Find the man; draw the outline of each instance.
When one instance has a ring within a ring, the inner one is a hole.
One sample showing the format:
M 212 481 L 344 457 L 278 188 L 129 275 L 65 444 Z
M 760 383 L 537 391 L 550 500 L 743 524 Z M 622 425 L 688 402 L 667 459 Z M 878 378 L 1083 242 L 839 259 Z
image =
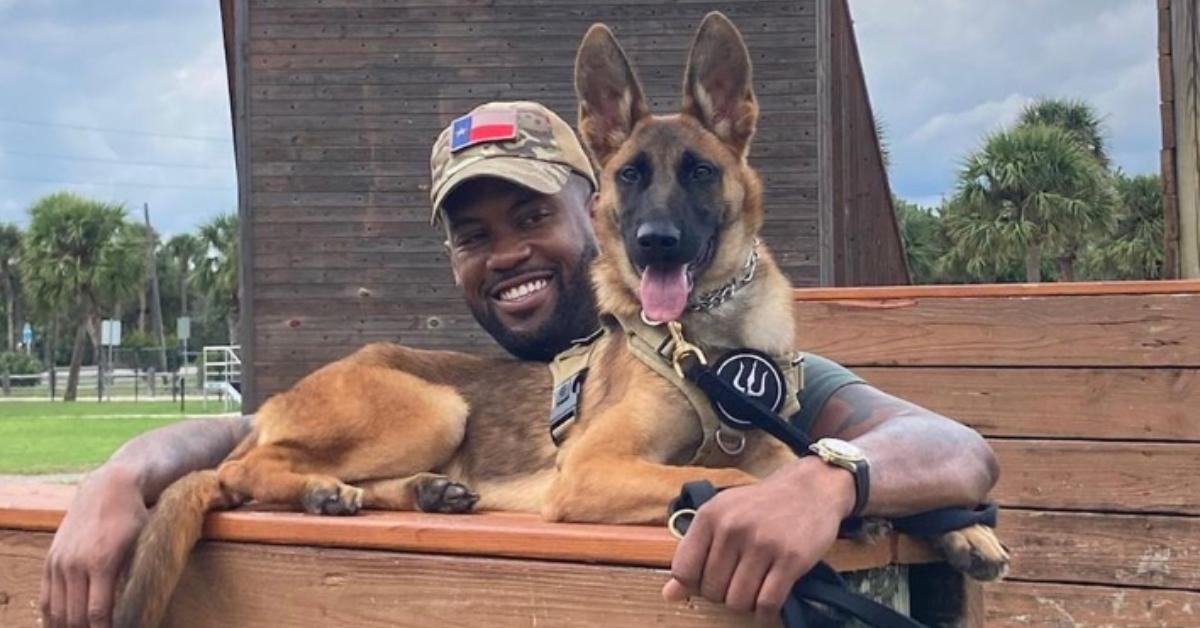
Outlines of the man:
M 592 169 L 570 127 L 546 108 L 532 103 L 490 103 L 472 113 L 516 112 L 517 136 L 454 147 L 454 126 L 441 134 L 432 156 L 434 216 L 443 216 L 454 278 L 477 321 L 511 354 L 527 359 L 544 361 L 596 327 L 596 311 L 586 271 L 597 250 L 590 219 L 596 184 Z M 792 584 L 832 547 L 839 525 L 855 505 L 855 480 L 851 474 L 811 456 L 795 462 L 757 484 L 727 490 L 703 507 L 679 546 L 663 594 L 670 601 L 694 594 L 767 617 L 775 614 Z M 192 470 L 216 465 L 248 433 L 251 416 L 235 420 L 189 420 L 151 432 L 130 441 L 84 480 L 51 545 L 42 583 L 42 604 L 47 626 L 108 626 L 116 574 L 147 515 L 147 508 L 172 481 Z M 864 513 L 881 516 L 901 515 L 945 506 L 981 503 L 998 476 L 992 451 L 975 432 L 941 416 L 877 390 L 830 361 L 810 355 L 801 422 L 814 438 L 836 437 L 856 444 L 869 458 L 871 491 Z

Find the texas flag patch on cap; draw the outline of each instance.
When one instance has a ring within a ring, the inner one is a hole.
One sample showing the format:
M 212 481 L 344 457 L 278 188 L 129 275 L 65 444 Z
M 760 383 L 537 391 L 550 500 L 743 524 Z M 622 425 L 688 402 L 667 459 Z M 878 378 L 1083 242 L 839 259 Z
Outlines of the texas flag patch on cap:
M 450 139 L 450 148 L 453 153 L 478 143 L 509 140 L 517 137 L 517 110 L 489 110 L 479 111 L 456 119 L 452 125 L 452 135 Z

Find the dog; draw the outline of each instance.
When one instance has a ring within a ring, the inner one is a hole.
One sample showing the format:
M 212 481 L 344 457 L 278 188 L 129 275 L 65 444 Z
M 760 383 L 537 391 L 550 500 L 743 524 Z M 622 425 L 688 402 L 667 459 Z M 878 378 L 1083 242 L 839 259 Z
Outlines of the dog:
M 705 479 L 720 487 L 752 483 L 796 458 L 784 444 L 760 432 L 745 432 L 739 451 L 707 447 L 714 435 L 679 384 L 631 349 L 629 330 L 661 330 L 660 321 L 677 321 L 692 345 L 712 355 L 731 348 L 750 348 L 773 356 L 794 354 L 792 288 L 758 238 L 763 222 L 762 183 L 746 160 L 759 111 L 752 90 L 750 56 L 735 26 L 719 12 L 705 17 L 695 36 L 685 72 L 681 112 L 652 116 L 634 72 L 610 29 L 598 23 L 587 32 L 577 53 L 575 78 L 581 136 L 603 174 L 594 220 L 601 251 L 592 268 L 596 298 L 608 329 L 588 346 L 588 368 L 575 418 L 556 443 L 546 429 L 546 402 L 555 390 L 547 365 L 376 343 L 321 368 L 261 405 L 252 431 L 218 468 L 189 474 L 167 489 L 140 537 L 117 608 L 117 627 L 154 627 L 160 623 L 208 511 L 253 501 L 298 506 L 311 513 L 348 516 L 363 508 L 458 513 L 479 509 L 539 513 L 548 520 L 605 523 L 653 523 L 665 520 L 665 506 L 685 482 Z M 990 529 L 975 525 L 937 540 L 953 564 L 997 576 L 1008 560 Z M 690 311 L 689 298 L 738 284 L 736 294 L 709 311 Z M 751 278 L 742 281 L 752 259 Z

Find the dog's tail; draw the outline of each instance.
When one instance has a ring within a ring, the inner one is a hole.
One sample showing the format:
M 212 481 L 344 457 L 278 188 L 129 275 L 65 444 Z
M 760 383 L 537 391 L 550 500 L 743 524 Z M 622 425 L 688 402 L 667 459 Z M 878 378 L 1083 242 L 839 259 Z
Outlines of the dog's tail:
M 157 628 L 162 621 L 191 551 L 199 539 L 206 513 L 214 509 L 231 507 L 235 501 L 222 490 L 216 470 L 210 469 L 191 473 L 178 480 L 163 492 L 147 524 L 140 534 L 134 556 L 129 566 L 128 577 L 115 609 L 115 628 Z

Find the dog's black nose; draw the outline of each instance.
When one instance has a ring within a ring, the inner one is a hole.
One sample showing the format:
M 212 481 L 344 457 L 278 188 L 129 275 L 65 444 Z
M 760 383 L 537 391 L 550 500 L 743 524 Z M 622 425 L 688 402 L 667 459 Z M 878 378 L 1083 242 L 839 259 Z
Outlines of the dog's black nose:
M 641 224 L 638 228 L 636 234 L 637 243 L 642 251 L 651 255 L 670 255 L 680 244 L 681 232 L 675 225 L 668 221 L 651 221 Z

